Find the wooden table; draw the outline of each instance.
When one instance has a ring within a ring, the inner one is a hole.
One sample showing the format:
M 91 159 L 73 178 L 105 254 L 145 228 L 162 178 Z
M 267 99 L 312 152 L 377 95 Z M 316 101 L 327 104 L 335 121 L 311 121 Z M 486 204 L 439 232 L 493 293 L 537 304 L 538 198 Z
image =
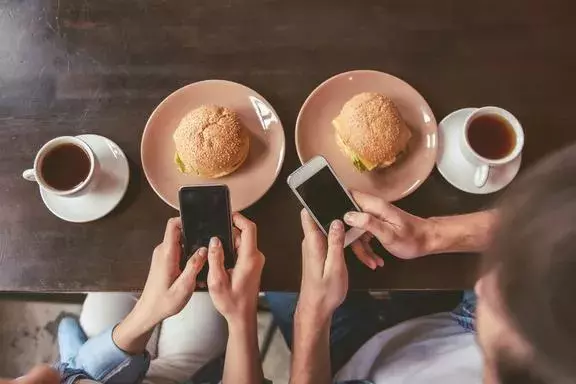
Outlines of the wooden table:
M 268 257 L 261 287 L 265 290 L 298 290 L 300 275 L 300 246 L 299 205 L 283 182 L 299 164 L 293 143 L 295 119 L 301 105 L 314 86 L 336 73 L 352 69 L 376 69 L 396 75 L 413 85 L 429 101 L 438 121 L 454 109 L 471 106 L 497 105 L 510 110 L 521 120 L 527 134 L 523 168 L 548 153 L 576 139 L 573 114 L 576 84 L 574 2 L 522 0 L 474 3 L 451 0 L 426 1 L 310 0 L 232 1 L 228 0 L 190 1 L 32 0 L 0 2 L 0 291 L 28 291 L 137 290 L 144 285 L 153 246 L 160 241 L 166 219 L 177 214 L 154 194 L 140 170 L 140 139 L 148 116 L 159 102 L 178 87 L 199 80 L 217 78 L 240 82 L 257 90 L 274 105 L 286 129 L 287 153 L 282 173 L 268 195 L 244 213 L 260 223 L 260 246 Z M 71 224 L 54 217 L 43 205 L 36 186 L 21 179 L 21 172 L 31 164 L 38 148 L 53 136 L 98 133 L 118 142 L 130 159 L 131 181 L 126 197 L 109 217 L 87 224 Z M 352 289 L 452 289 L 472 286 L 477 258 L 471 255 L 440 255 L 409 262 L 387 259 L 385 268 L 373 273 L 350 260 Z M 398 204 L 413 213 L 425 216 L 467 212 L 487 206 L 493 197 L 473 196 L 454 189 L 435 171 L 421 188 Z

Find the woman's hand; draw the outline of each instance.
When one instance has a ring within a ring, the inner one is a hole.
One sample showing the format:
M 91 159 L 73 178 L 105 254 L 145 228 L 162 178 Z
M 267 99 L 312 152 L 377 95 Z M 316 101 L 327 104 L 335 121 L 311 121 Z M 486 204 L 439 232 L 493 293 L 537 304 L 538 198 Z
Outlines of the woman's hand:
M 188 261 L 184 270 L 180 272 L 181 247 L 180 243 L 181 231 L 181 218 L 173 218 L 168 221 L 163 242 L 154 249 L 148 277 L 142 294 L 135 307 L 130 313 L 115 329 L 113 337 L 117 345 L 126 352 L 135 353 L 143 351 L 146 343 L 141 344 L 146 339 L 145 335 L 150 332 L 161 321 L 180 312 L 188 302 L 196 287 L 196 278 L 206 261 L 207 249 L 201 247 Z
M 209 269 L 208 278 L 208 289 L 217 310 L 225 317 L 228 322 L 243 321 L 256 315 L 258 296 L 260 286 L 260 281 L 265 259 L 264 255 L 259 251 L 257 243 L 257 227 L 254 223 L 238 213 L 234 213 L 232 217 L 233 223 L 238 232 L 235 241 L 236 252 L 238 257 L 234 269 L 229 272 L 224 268 L 224 252 L 219 238 L 211 238 L 208 254 Z

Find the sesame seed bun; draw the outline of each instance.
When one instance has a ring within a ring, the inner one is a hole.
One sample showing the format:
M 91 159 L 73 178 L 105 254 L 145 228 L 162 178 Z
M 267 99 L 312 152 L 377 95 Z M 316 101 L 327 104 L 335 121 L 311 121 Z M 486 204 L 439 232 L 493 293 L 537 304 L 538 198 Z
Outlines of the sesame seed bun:
M 411 135 L 397 108 L 390 98 L 377 93 L 361 93 L 356 95 L 344 104 L 340 114 L 332 121 L 336 131 L 337 143 L 345 155 L 349 157 L 356 167 L 361 170 L 371 170 L 378 167 L 385 167 L 394 163 L 399 155 L 406 147 Z
M 186 173 L 194 173 L 202 177 L 211 178 L 217 178 L 230 174 L 240 167 L 247 157 L 249 152 L 249 135 L 247 130 L 243 125 L 237 113 L 227 108 L 213 105 L 203 105 L 189 112 L 180 122 L 173 136 L 176 147 L 176 155 L 175 160 L 180 170 Z

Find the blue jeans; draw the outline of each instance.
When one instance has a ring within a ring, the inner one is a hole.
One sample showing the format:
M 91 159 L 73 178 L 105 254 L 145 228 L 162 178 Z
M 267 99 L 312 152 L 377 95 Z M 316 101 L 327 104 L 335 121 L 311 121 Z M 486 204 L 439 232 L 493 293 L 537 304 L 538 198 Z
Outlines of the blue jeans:
M 63 362 L 68 362 L 75 358 L 81 347 L 85 344 L 88 339 L 77 320 L 74 318 L 68 317 L 64 317 L 59 324 L 57 341 L 58 340 L 60 359 Z
M 112 336 L 113 326 L 89 340 L 76 318 L 66 317 L 61 320 L 58 330 L 58 340 L 60 355 L 60 360 L 55 366 L 61 374 L 61 383 L 66 384 L 74 383 L 81 379 L 89 379 L 99 382 L 106 382 L 110 384 L 120 384 L 141 382 L 149 366 L 149 355 L 145 352 L 141 354 L 129 355 L 116 346 Z
M 363 344 L 380 331 L 412 318 L 452 309 L 462 295 L 462 292 L 392 292 L 388 300 L 376 300 L 366 292 L 350 292 L 341 306 L 337 308 L 333 315 L 330 333 L 330 353 L 332 372 L 333 376 L 342 367 Z M 297 302 L 297 293 L 267 292 L 266 297 L 275 320 L 290 349 L 293 341 L 293 318 Z M 467 308 L 469 312 L 463 311 L 454 316 L 462 325 L 468 318 L 468 323 L 473 325 L 473 321 L 468 317 L 473 316 L 472 306 L 468 303 Z M 467 293 L 469 301 L 472 293 Z

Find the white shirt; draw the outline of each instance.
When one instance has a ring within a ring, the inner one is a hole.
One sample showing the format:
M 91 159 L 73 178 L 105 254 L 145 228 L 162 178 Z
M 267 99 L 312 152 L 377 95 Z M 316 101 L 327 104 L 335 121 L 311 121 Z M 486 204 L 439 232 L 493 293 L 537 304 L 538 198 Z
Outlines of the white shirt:
M 463 329 L 449 313 L 440 313 L 415 319 L 405 322 L 383 331 L 374 336 L 360 348 L 336 375 L 336 381 L 365 379 L 377 384 L 398 384 L 402 383 L 419 384 L 443 384 L 482 383 L 482 356 L 473 334 Z

